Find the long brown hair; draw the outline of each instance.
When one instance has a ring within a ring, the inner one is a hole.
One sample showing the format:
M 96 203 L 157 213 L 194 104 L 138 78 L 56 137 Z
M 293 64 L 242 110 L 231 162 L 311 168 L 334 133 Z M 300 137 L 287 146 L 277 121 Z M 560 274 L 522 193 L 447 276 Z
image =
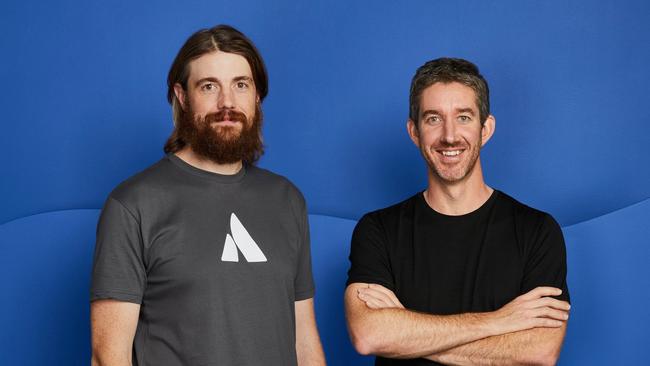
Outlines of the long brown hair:
M 172 64 L 167 79 L 168 90 L 167 98 L 172 107 L 173 116 L 175 128 L 164 146 L 165 153 L 173 153 L 182 149 L 186 144 L 178 133 L 178 125 L 182 118 L 183 111 L 174 91 L 174 85 L 178 82 L 187 92 L 187 83 L 189 76 L 189 63 L 205 54 L 219 51 L 241 55 L 246 59 L 251 69 L 256 89 L 260 102 L 266 97 L 268 90 L 268 75 L 263 61 L 259 52 L 252 42 L 243 33 L 228 25 L 218 25 L 212 28 L 199 30 L 189 37 L 179 51 Z

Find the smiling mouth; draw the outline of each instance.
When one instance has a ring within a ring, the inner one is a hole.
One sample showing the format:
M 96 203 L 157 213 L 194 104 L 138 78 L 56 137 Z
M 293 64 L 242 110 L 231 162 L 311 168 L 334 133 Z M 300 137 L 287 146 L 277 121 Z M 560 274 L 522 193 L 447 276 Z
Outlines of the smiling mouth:
M 448 157 L 452 157 L 457 156 L 463 152 L 465 150 L 444 150 L 438 152 L 442 154 L 442 155 Z

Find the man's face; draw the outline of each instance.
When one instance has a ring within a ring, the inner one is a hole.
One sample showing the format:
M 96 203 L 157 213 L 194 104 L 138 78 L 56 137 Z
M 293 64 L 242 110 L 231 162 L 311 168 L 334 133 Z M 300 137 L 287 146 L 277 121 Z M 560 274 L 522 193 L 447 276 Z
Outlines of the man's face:
M 469 87 L 457 82 L 445 83 L 438 82 L 425 89 L 420 97 L 420 112 L 419 121 L 409 121 L 408 126 L 409 135 L 421 152 L 432 172 L 442 181 L 446 183 L 454 183 L 462 181 L 474 170 L 479 157 L 480 149 L 491 136 L 494 129 L 494 118 L 489 116 L 484 126 L 481 125 L 475 92 Z
M 261 138 L 260 134 L 261 112 L 258 98 L 250 66 L 245 58 L 236 54 L 215 51 L 193 60 L 189 65 L 189 74 L 186 91 L 178 83 L 174 89 L 183 109 L 183 116 L 179 126 L 179 132 L 184 140 L 188 142 L 194 152 L 221 164 L 246 160 L 256 149 L 261 151 Z

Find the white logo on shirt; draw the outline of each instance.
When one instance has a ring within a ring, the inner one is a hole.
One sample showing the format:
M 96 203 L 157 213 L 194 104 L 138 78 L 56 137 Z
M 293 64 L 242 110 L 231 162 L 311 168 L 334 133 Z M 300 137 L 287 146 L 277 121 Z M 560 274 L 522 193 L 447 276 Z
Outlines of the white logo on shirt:
M 226 235 L 223 252 L 221 258 L 222 261 L 231 262 L 239 262 L 238 249 L 241 251 L 247 262 L 266 262 L 267 259 L 259 247 L 247 231 L 243 225 L 234 213 L 232 213 L 230 219 L 230 229 L 232 236 L 229 234 Z

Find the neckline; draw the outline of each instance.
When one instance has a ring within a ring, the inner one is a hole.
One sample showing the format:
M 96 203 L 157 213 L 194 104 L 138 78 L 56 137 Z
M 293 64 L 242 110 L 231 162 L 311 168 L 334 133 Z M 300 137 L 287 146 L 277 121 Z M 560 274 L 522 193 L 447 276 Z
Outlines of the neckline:
M 189 174 L 220 183 L 236 183 L 241 181 L 246 175 L 248 168 L 246 164 L 242 164 L 242 168 L 237 173 L 230 175 L 211 172 L 193 166 L 172 153 L 166 154 L 166 159 L 170 161 L 174 166 Z
M 441 213 L 430 207 L 426 200 L 424 196 L 425 191 L 421 191 L 421 192 L 417 194 L 417 199 L 419 203 L 423 207 L 425 211 L 430 213 L 435 216 L 446 219 L 451 220 L 457 220 L 479 215 L 485 211 L 490 209 L 497 197 L 500 193 L 497 189 L 493 189 L 493 191 L 486 201 L 480 206 L 476 209 L 467 213 L 459 215 L 450 215 Z

